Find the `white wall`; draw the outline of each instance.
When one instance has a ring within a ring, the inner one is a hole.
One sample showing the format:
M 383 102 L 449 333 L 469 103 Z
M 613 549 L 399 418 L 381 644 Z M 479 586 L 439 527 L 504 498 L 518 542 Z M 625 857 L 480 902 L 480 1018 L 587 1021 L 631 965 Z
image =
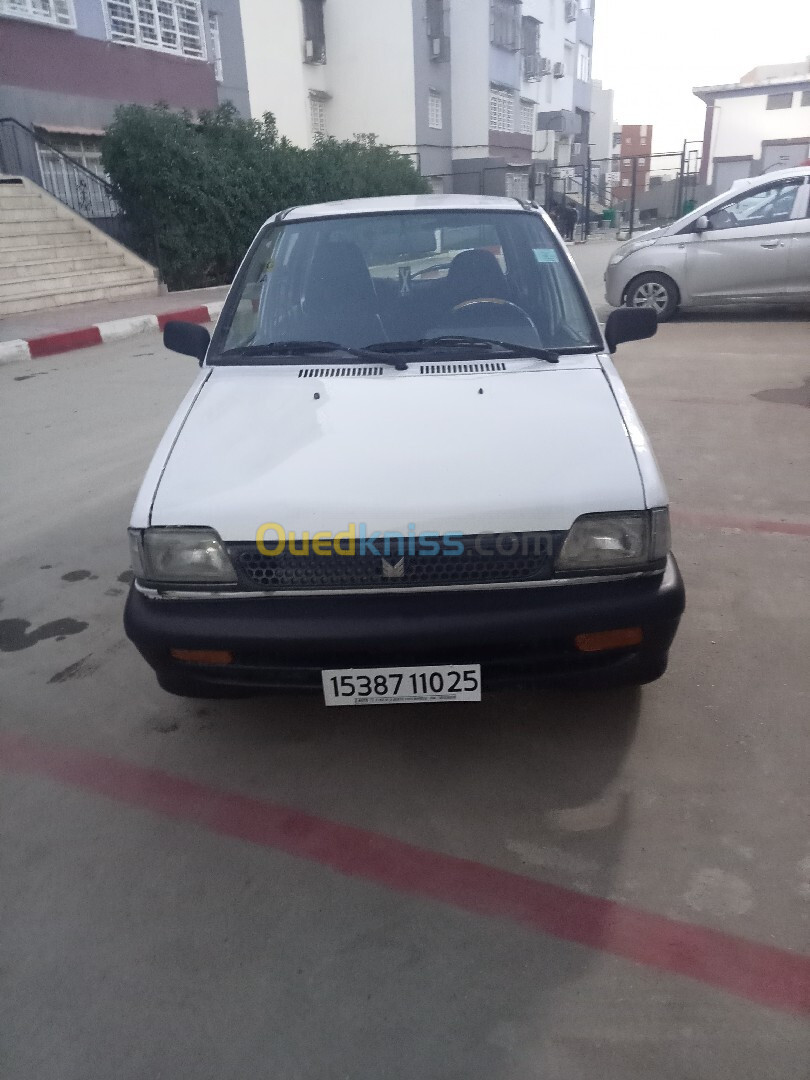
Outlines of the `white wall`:
M 415 127 L 413 35 L 413 10 L 411 0 L 326 0 L 326 90 L 333 96 L 327 106 L 329 134 L 341 139 L 351 138 L 358 133 L 373 133 L 390 145 L 412 147 L 416 140 Z
M 603 88 L 600 82 L 594 81 L 592 85 L 592 115 L 590 131 L 590 140 L 592 144 L 591 159 L 598 160 L 610 158 L 612 153 L 613 109 L 614 94 L 612 90 Z
M 781 140 L 810 137 L 810 106 L 800 106 L 801 92 L 797 91 L 793 93 L 793 107 L 789 109 L 766 110 L 767 94 L 717 98 L 714 110 L 710 158 L 752 155 L 757 160 L 761 154 L 763 140 Z M 770 88 L 769 93 L 781 92 L 777 84 Z
M 296 0 L 241 0 L 241 13 L 251 110 L 254 117 L 259 117 L 265 112 L 275 113 L 280 132 L 299 145 L 310 145 L 309 103 L 304 82 L 304 73 L 316 72 L 302 62 L 303 18 L 301 4 Z
M 303 63 L 303 15 L 300 0 L 240 0 L 251 108 L 256 118 L 266 111 L 275 113 L 280 132 L 302 147 L 312 145 L 310 90 L 330 95 L 325 104 L 327 133 L 343 140 L 357 133 L 374 133 L 386 144 L 410 146 L 415 140 L 412 1 L 408 0 L 329 0 L 325 4 L 326 64 Z
M 473 158 L 488 154 L 489 138 L 489 60 L 490 38 L 489 3 L 481 0 L 454 0 L 450 9 L 450 30 L 452 65 L 453 142 L 457 149 L 453 151 L 456 158 Z

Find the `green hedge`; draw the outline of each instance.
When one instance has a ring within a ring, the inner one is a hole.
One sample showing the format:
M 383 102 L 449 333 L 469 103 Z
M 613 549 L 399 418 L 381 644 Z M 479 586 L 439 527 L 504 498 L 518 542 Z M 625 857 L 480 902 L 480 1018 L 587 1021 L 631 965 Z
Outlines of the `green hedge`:
M 313 149 L 304 150 L 279 137 L 271 113 L 261 121 L 242 119 L 230 103 L 196 118 L 161 106 L 150 108 L 134 105 L 120 107 L 102 142 L 102 162 L 132 229 L 132 245 L 150 262 L 157 263 L 170 289 L 192 288 L 228 282 L 261 223 L 274 212 L 289 206 L 336 199 L 425 192 L 429 189 L 410 159 L 376 143 L 375 136 L 358 136 L 352 142 L 321 138 Z

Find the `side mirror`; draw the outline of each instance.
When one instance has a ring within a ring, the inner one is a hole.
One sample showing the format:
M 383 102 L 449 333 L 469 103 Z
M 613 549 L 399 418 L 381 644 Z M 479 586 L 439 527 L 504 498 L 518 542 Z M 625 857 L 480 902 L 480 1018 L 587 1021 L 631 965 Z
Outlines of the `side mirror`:
M 615 352 L 618 344 L 629 341 L 645 339 L 655 335 L 658 327 L 658 320 L 655 311 L 651 308 L 634 308 L 622 307 L 614 310 L 610 313 L 605 328 L 605 338 L 611 354 Z
M 706 215 L 702 215 L 696 219 L 693 224 L 693 230 L 698 233 L 706 232 L 710 226 L 708 218 Z
M 201 362 L 204 360 L 210 341 L 210 333 L 206 328 L 198 324 L 182 321 L 171 321 L 166 323 L 163 334 L 163 343 L 166 348 L 176 352 L 194 357 Z

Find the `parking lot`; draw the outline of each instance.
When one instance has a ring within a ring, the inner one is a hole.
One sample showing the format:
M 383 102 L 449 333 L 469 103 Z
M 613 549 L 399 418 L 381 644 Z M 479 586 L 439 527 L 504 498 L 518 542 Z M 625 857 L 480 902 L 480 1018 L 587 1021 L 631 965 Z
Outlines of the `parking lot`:
M 126 527 L 136 489 L 163 429 L 195 374 L 195 361 L 165 352 L 157 333 L 55 357 L 0 366 L 0 795 L 2 927 L 0 1073 L 5 1080 L 259 1080 L 582 1080 L 806 1080 L 810 1058 L 810 664 L 809 312 L 732 312 L 687 315 L 661 327 L 655 339 L 621 347 L 616 362 L 657 451 L 672 501 L 674 546 L 687 586 L 687 608 L 665 678 L 639 691 L 485 693 L 482 703 L 327 711 L 318 698 L 286 696 L 233 702 L 187 701 L 164 694 L 121 630 L 129 578 Z M 595 302 L 610 243 L 576 252 Z

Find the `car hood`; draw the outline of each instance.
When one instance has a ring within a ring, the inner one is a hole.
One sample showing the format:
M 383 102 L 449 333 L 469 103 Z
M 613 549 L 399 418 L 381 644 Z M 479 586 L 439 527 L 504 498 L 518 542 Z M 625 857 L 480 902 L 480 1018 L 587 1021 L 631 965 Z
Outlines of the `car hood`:
M 354 376 L 351 368 L 294 368 L 212 368 L 169 451 L 152 503 L 151 525 L 210 525 L 229 541 L 251 541 L 262 524 L 273 522 L 287 530 L 334 533 L 364 522 L 369 530 L 461 532 L 565 530 L 584 512 L 643 509 L 645 504 L 636 457 L 609 384 L 596 357 L 564 358 L 558 366 L 530 362 L 506 363 L 498 374 L 421 375 L 418 364 L 401 373 L 385 367 L 380 375 Z

